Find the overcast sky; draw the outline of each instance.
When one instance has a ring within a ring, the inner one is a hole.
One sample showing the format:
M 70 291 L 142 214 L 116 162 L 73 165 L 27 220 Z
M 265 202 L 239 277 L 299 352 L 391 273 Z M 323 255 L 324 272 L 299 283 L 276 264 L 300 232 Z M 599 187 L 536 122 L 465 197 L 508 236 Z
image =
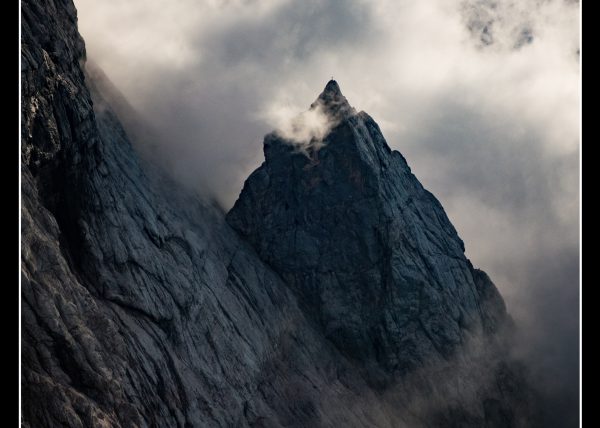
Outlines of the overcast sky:
M 539 360 L 540 376 L 576 400 L 578 349 L 580 67 L 579 58 L 579 3 L 565 0 L 466 0 L 297 1 L 283 0 L 182 0 L 166 2 L 159 0 L 74 0 L 79 11 L 79 27 L 87 45 L 88 57 L 100 65 L 137 111 L 160 135 L 159 153 L 180 180 L 213 193 L 226 208 L 232 205 L 249 173 L 262 162 L 262 137 L 283 120 L 306 109 L 333 75 L 349 101 L 357 110 L 365 110 L 378 122 L 390 146 L 402 152 L 420 181 L 439 198 L 464 241 L 469 259 L 489 273 L 507 301 L 509 309 L 527 337 L 522 352 Z

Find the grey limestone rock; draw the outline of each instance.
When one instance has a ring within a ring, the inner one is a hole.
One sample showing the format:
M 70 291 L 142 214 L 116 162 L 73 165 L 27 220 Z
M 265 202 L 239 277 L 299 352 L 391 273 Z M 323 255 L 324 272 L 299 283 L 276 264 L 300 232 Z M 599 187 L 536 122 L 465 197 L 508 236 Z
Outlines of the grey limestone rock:
M 486 274 L 474 268 L 464 254 L 464 246 L 437 199 L 419 183 L 401 154 L 389 148 L 378 126 L 369 115 L 351 108 L 336 82 L 331 80 L 311 108 L 321 104 L 332 117 L 332 127 L 320 145 L 300 151 L 276 132 L 266 136 L 264 144 L 265 162 L 249 177 L 238 200 L 227 216 L 228 222 L 255 247 L 260 257 L 276 270 L 298 295 L 307 313 L 319 320 L 326 335 L 341 351 L 365 363 L 374 363 L 391 373 L 405 373 L 436 357 L 449 358 L 456 349 L 473 337 L 492 336 L 508 320 L 503 300 Z
M 436 200 L 420 186 L 399 154 L 389 150 L 375 123 L 364 113 L 355 113 L 342 98 L 332 82 L 319 101 L 338 123 L 327 137 L 327 145 L 308 157 L 294 152 L 276 135 L 266 137 L 266 163 L 251 176 L 228 220 L 216 205 L 170 181 L 151 165 L 141 161 L 102 89 L 108 87 L 85 72 L 85 46 L 77 30 L 76 10 L 71 0 L 22 0 L 22 424 L 33 427 L 336 427 L 518 426 L 527 411 L 528 398 L 522 376 L 505 357 L 500 343 L 468 341 L 468 337 L 494 337 L 506 318 L 505 308 L 492 283 L 465 259 L 461 243 Z

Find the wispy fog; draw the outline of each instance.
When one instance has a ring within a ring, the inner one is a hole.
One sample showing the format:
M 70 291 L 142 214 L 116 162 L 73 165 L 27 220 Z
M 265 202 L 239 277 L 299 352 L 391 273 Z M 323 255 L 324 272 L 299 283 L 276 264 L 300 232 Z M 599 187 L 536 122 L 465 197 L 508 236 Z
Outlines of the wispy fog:
M 291 118 L 306 110 L 333 75 L 355 109 L 366 111 L 378 122 L 389 144 L 404 154 L 416 175 L 441 201 L 460 234 L 473 263 L 487 271 L 501 291 L 523 335 L 518 352 L 535 362 L 536 373 L 546 394 L 554 400 L 548 415 L 560 427 L 577 418 L 578 366 L 580 64 L 579 59 L 579 2 L 560 0 L 428 0 L 333 1 L 250 0 L 176 1 L 142 0 L 77 0 L 80 30 L 87 44 L 88 57 L 98 63 L 143 119 L 157 131 L 153 144 L 140 148 L 153 151 L 179 180 L 213 194 L 226 208 L 232 205 L 249 173 L 262 161 L 262 136 L 276 127 L 300 142 L 324 130 L 318 114 L 303 116 L 309 127 L 292 126 Z

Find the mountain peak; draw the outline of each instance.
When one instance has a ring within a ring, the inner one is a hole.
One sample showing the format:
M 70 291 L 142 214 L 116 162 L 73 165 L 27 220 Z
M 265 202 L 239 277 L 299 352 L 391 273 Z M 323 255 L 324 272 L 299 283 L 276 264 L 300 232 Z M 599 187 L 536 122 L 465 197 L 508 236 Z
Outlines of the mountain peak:
M 336 101 L 340 101 L 342 100 L 347 103 L 346 99 L 343 95 L 340 88 L 338 82 L 332 79 L 333 80 L 329 80 L 324 89 L 318 97 L 316 101 L 321 101 L 324 103 L 330 103 Z
M 332 119 L 326 136 L 318 150 L 303 156 L 271 136 L 265 137 L 265 162 L 248 178 L 238 200 L 226 216 L 228 224 L 249 241 L 262 259 L 288 283 L 308 315 L 318 321 L 326 335 L 340 351 L 368 367 L 369 374 L 388 373 L 380 379 L 391 379 L 439 358 L 448 359 L 474 332 L 492 335 L 501 328 L 507 317 L 504 302 L 490 279 L 475 269 L 465 256 L 463 243 L 437 199 L 425 189 L 411 171 L 403 156 L 389 148 L 377 124 L 368 115 L 356 114 L 341 92 L 336 82 L 331 80 L 311 107 Z
M 344 119 L 352 115 L 356 114 L 356 110 L 352 107 L 351 107 L 346 98 L 342 93 L 337 81 L 330 79 L 324 89 L 319 95 L 317 99 L 311 104 L 310 109 L 315 109 L 319 107 L 326 113 L 336 119 Z
M 323 93 L 332 93 L 340 95 L 342 95 L 338 82 L 332 79 L 330 80 L 329 80 L 324 89 Z

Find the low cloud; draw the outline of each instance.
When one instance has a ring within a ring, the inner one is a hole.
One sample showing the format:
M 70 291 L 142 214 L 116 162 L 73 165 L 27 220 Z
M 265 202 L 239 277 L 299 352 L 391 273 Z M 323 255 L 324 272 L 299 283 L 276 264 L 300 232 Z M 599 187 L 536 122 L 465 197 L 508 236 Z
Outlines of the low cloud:
M 305 150 L 309 147 L 317 149 L 321 146 L 323 141 L 336 122 L 323 108 L 322 104 L 317 104 L 313 107 L 299 114 L 285 105 L 275 104 L 269 107 L 264 113 L 265 120 L 271 123 L 277 134 L 300 150 Z

